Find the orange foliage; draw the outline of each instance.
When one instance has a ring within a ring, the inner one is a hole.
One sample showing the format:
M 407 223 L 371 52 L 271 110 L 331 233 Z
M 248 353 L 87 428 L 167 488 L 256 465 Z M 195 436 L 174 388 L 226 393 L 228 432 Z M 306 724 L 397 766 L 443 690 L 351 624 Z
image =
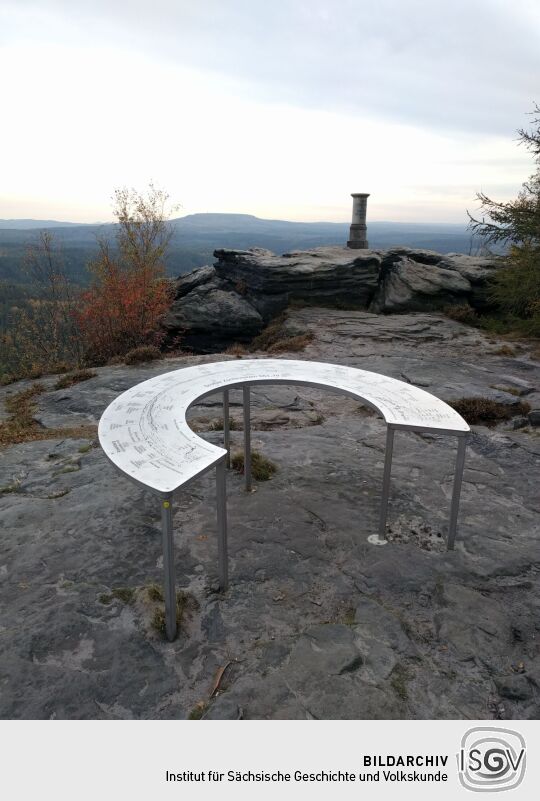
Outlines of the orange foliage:
M 171 305 L 173 289 L 171 283 L 157 274 L 155 268 L 140 268 L 136 271 L 123 269 L 117 262 L 106 257 L 99 263 L 99 278 L 90 289 L 80 295 L 80 306 L 75 315 L 85 345 L 87 358 L 99 364 L 141 345 L 160 345 L 163 334 L 158 332 L 160 320 Z
M 151 184 L 146 195 L 127 189 L 116 190 L 114 196 L 114 214 L 118 222 L 116 230 L 116 250 L 111 254 L 109 240 L 99 240 L 99 256 L 89 267 L 95 278 L 91 288 L 82 293 L 76 319 L 85 347 L 85 356 L 90 362 L 103 363 L 114 357 L 120 356 L 137 347 L 149 345 L 160 346 L 164 336 L 160 329 L 160 320 L 170 306 L 173 298 L 173 285 L 165 279 L 164 258 L 173 231 L 167 222 L 166 208 L 168 195 Z

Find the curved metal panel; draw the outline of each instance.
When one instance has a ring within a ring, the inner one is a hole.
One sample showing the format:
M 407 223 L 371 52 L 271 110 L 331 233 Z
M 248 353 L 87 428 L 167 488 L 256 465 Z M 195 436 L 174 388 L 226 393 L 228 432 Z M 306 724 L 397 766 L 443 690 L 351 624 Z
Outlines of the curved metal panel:
M 295 384 L 333 390 L 364 402 L 379 411 L 389 425 L 400 428 L 460 435 L 470 431 L 469 426 L 457 412 L 438 398 L 410 384 L 376 373 L 341 365 L 297 360 L 267 359 L 250 359 L 208 363 L 180 369 L 154 377 L 135 386 L 123 393 L 108 406 L 100 420 L 98 434 L 102 448 L 113 464 L 134 481 L 160 494 L 168 494 L 204 472 L 226 455 L 225 450 L 204 440 L 189 427 L 185 415 L 190 406 L 206 396 L 223 389 L 261 384 Z

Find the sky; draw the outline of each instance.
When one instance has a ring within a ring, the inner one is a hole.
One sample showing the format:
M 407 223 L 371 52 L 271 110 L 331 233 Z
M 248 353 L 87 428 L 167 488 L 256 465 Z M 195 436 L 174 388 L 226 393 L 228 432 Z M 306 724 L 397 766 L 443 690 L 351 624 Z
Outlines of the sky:
M 349 221 L 353 192 L 369 192 L 368 220 L 466 222 L 466 209 L 477 210 L 476 192 L 481 190 L 500 201 L 513 198 L 534 167 L 530 156 L 517 142 L 517 128 L 526 127 L 535 101 L 540 102 L 540 3 L 536 0 L 236 0 L 38 0 L 0 0 L 0 74 L 2 118 L 0 124 L 0 218 L 41 218 L 88 222 L 111 220 L 113 189 L 126 186 L 142 190 L 151 182 L 167 191 L 179 208 L 175 216 L 201 212 L 248 213 L 267 218 L 313 221 Z

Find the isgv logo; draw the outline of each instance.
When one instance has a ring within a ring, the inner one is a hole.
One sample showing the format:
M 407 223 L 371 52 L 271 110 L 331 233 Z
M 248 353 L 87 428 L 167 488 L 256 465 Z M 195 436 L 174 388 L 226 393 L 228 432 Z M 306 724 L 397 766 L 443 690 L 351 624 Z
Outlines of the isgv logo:
M 524 737 L 514 730 L 486 727 L 475 727 L 467 731 L 462 738 L 460 751 L 457 755 L 459 778 L 462 785 L 468 790 L 482 792 L 493 792 L 513 789 L 519 785 L 524 777 L 526 765 L 526 747 Z

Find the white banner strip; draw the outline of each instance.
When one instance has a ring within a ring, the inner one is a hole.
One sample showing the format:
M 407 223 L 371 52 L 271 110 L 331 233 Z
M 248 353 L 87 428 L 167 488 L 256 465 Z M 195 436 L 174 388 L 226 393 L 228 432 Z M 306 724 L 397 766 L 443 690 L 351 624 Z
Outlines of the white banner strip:
M 110 801 L 114 798 L 147 801 L 188 798 L 192 801 L 235 801 L 259 799 L 359 799 L 454 799 L 479 793 L 481 798 L 537 800 L 540 783 L 540 724 L 536 721 L 368 721 L 364 722 L 346 721 L 246 721 L 228 722 L 206 721 L 8 721 L 0 723 L 2 766 L 2 795 L 7 799 L 41 799 L 59 801 Z

